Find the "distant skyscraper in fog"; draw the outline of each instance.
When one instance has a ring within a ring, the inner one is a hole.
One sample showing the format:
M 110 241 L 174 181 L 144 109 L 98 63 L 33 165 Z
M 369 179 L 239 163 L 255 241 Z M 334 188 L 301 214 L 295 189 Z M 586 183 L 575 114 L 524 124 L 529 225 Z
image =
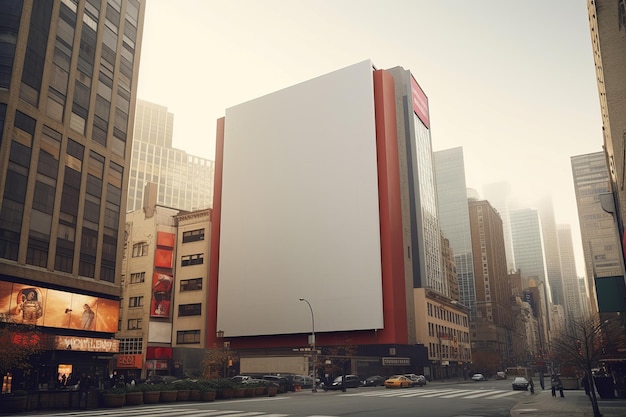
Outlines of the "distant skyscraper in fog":
M 562 277 L 564 294 L 564 303 L 560 305 L 567 307 L 564 310 L 568 319 L 576 319 L 583 316 L 583 309 L 581 303 L 581 297 L 579 291 L 579 285 L 572 239 L 571 228 L 569 224 L 557 224 L 558 241 L 558 245 L 560 253 L 561 268 L 560 269 Z
M 544 253 L 546 264 L 546 272 L 551 291 L 552 304 L 564 305 L 564 288 L 561 270 L 561 265 L 559 243 L 557 232 L 557 228 L 554 213 L 553 204 L 551 196 L 545 196 L 539 202 L 538 210 L 540 215 L 544 248 Z
M 510 213 L 511 209 L 510 204 L 510 185 L 505 182 L 486 184 L 483 189 L 484 198 L 489 201 L 492 206 L 498 211 L 502 220 L 503 224 L 504 239 L 508 270 L 512 271 L 516 270 L 515 258 L 512 240 Z
M 615 227 L 613 216 L 602 209 L 600 202 L 600 194 L 610 192 L 609 175 L 606 162 L 606 156 L 603 151 L 571 157 L 572 170 L 585 263 L 587 282 L 587 288 L 592 311 L 597 313 L 598 310 L 594 276 L 605 277 L 621 275 L 620 246 Z
M 471 315 L 475 313 L 476 292 L 474 278 L 471 233 L 464 165 L 463 148 L 459 147 L 456 148 L 434 152 L 434 162 L 436 179 L 440 226 L 445 236 L 449 241 L 454 257 L 459 288 L 460 302 L 471 309 Z
M 214 162 L 210 160 L 190 155 L 184 151 L 172 148 L 173 124 L 174 115 L 167 111 L 166 107 L 137 99 L 136 119 L 131 164 L 131 170 L 128 191 L 127 212 L 142 209 L 144 196 L 144 188 L 147 182 L 157 183 L 157 204 L 163 206 L 190 211 L 212 206 L 213 188 Z

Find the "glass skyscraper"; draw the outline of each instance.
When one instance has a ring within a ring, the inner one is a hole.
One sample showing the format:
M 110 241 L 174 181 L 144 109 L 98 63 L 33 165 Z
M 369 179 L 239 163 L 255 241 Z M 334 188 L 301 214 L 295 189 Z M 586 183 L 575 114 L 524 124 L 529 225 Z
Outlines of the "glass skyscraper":
M 141 100 L 137 100 L 137 107 L 131 163 L 131 169 L 129 182 L 127 212 L 142 209 L 145 183 L 151 182 L 157 184 L 157 204 L 168 207 L 189 211 L 211 207 L 213 198 L 213 187 L 214 165 L 213 161 L 188 154 L 184 151 L 172 147 L 172 142 L 174 115 L 167 111 L 166 107 Z

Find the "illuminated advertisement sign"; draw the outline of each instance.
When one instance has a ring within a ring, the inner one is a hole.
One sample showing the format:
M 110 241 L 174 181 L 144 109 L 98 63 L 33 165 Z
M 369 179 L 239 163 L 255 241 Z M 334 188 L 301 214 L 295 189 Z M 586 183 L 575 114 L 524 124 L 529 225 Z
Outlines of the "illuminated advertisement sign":
M 150 309 L 150 317 L 169 317 L 171 304 L 173 283 L 174 279 L 172 274 L 173 264 L 173 248 L 175 241 L 175 234 L 166 232 L 159 231 L 157 234 L 157 248 L 155 252 L 154 264 L 155 268 L 163 272 L 154 272 L 152 283 L 152 295 Z
M 54 336 L 54 349 L 59 350 L 73 350 L 78 351 L 101 352 L 115 353 L 119 352 L 119 340 L 113 339 L 104 339 L 83 337 L 65 336 Z
M 0 321 L 21 324 L 28 324 L 46 327 L 64 328 L 112 333 L 117 331 L 119 315 L 119 301 L 112 300 L 86 295 L 54 290 L 36 286 L 0 281 Z
M 428 104 L 428 100 L 425 94 L 421 88 L 411 75 L 412 99 L 413 109 L 416 114 L 419 118 L 424 124 L 426 128 L 429 128 L 429 119 Z
M 171 275 L 160 273 L 154 273 L 153 275 L 151 308 L 150 315 L 153 317 L 169 317 L 170 313 L 173 278 Z

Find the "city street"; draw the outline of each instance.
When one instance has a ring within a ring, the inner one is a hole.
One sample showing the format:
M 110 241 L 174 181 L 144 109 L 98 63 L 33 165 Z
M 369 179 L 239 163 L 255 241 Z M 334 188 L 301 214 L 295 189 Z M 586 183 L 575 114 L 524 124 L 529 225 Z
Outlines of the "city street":
M 382 387 L 374 387 L 350 389 L 346 392 L 334 391 L 313 393 L 309 391 L 283 394 L 273 398 L 264 397 L 239 400 L 230 400 L 207 403 L 192 402 L 93 410 L 56 413 L 41 413 L 36 415 L 60 417 L 74 416 L 79 417 L 125 416 L 131 414 L 136 417 L 151 416 L 172 416 L 199 417 L 203 416 L 230 417 L 256 416 L 261 417 L 335 417 L 344 416 L 375 417 L 383 416 L 406 417 L 418 414 L 431 417 L 475 416 L 492 417 L 503 417 L 509 415 L 509 410 L 520 400 L 530 393 L 521 391 L 511 391 L 511 380 L 453 384 L 442 384 L 432 383 L 426 386 L 404 389 L 386 389 Z

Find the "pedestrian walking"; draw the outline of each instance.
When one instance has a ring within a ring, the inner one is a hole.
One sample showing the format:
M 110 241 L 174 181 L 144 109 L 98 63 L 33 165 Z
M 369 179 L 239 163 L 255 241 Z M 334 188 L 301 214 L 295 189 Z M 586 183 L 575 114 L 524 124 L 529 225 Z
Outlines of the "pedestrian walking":
M 553 374 L 551 377 L 551 391 L 552 397 L 556 398 L 557 379 L 556 375 Z
M 533 394 L 534 394 L 535 390 L 534 392 L 534 383 L 532 377 L 530 377 L 529 382 L 530 393 Z

